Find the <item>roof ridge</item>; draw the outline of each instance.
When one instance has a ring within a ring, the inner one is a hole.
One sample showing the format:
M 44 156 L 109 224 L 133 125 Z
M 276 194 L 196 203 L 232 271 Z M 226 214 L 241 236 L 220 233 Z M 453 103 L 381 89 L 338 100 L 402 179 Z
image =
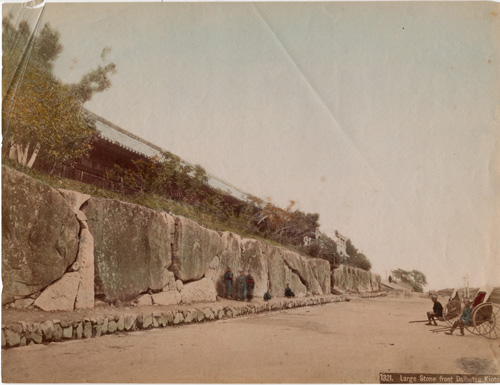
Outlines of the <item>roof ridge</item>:
M 87 110 L 93 117 L 121 133 L 141 142 L 162 153 L 168 151 L 132 133 L 122 128 L 106 119 L 95 113 L 88 110 Z
M 122 128 L 99 115 L 87 109 L 86 110 L 89 114 L 97 120 L 115 130 L 143 144 L 148 146 L 153 149 L 161 153 L 170 152 L 136 135 Z M 230 183 L 222 179 L 207 172 L 207 176 L 211 179 L 216 180 L 227 188 L 230 188 L 235 190 L 239 193 L 246 197 L 252 195 L 241 190 Z M 196 165 L 181 158 L 182 162 L 191 166 L 195 166 Z M 126 147 L 133 152 L 140 154 L 142 152 L 132 148 Z M 120 143 L 116 143 L 122 147 L 124 146 Z M 107 140 L 107 138 L 103 138 Z

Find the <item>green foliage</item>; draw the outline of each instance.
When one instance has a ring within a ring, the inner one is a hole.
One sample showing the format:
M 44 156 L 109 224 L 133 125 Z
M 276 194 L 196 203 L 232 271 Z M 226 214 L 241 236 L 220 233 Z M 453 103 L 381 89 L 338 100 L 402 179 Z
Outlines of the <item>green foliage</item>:
M 359 252 L 350 239 L 348 239 L 346 243 L 346 252 L 348 256 L 345 260 L 345 264 L 351 266 L 360 268 L 367 271 L 371 270 L 371 263 L 367 257 L 363 253 Z
M 110 63 L 104 66 L 99 66 L 95 69 L 84 75 L 79 83 L 71 85 L 71 90 L 77 99 L 84 103 L 90 100 L 95 93 L 102 92 L 109 88 L 112 85 L 108 75 L 116 73 L 116 66 L 114 63 Z
M 346 243 L 346 252 L 349 257 L 356 257 L 358 251 L 354 246 L 350 239 L 348 239 Z
M 291 244 L 297 246 L 303 244 L 304 237 L 315 233 L 319 226 L 319 214 L 304 213 L 293 208 L 297 202 L 290 200 L 289 205 L 284 209 L 277 207 L 269 200 L 265 201 L 256 197 L 250 197 L 250 202 L 256 208 L 253 223 L 259 233 L 269 238 L 277 241 L 281 243 Z
M 362 253 L 357 253 L 356 255 L 347 259 L 346 264 L 368 271 L 371 270 L 371 263 L 366 256 Z
M 408 284 L 412 287 L 414 291 L 419 292 L 423 292 L 423 288 L 427 283 L 426 276 L 421 272 L 417 270 L 407 271 L 399 268 L 391 271 L 393 277 L 400 281 Z
M 305 247 L 305 252 L 310 256 L 316 258 L 320 256 L 321 248 L 321 247 L 318 242 L 314 242 Z M 328 258 L 323 258 L 326 259 Z
M 103 69 L 100 67 L 86 75 L 80 84 L 89 91 L 84 96 L 76 91 L 78 87 L 62 84 L 53 73 L 54 64 L 63 48 L 59 41 L 59 33 L 46 24 L 38 31 L 31 31 L 27 22 L 21 21 L 16 28 L 10 16 L 3 18 L 2 27 L 3 60 L 2 79 L 3 95 L 2 132 L 11 158 L 17 159 L 20 163 L 31 166 L 38 155 L 48 162 L 67 162 L 85 155 L 91 149 L 95 125 L 95 121 L 84 111 L 83 104 L 93 93 L 102 91 L 111 85 L 107 74 L 115 71 L 115 65 L 111 63 Z
M 320 258 L 329 261 L 330 265 L 332 269 L 338 268 L 342 260 L 337 251 L 337 246 L 334 240 L 329 237 L 325 234 L 321 234 L 321 236 L 310 244 L 308 246 L 302 247 L 302 251 L 306 254 L 310 256 Z
M 133 160 L 134 169 L 126 168 L 116 165 L 106 174 L 109 180 L 119 185 L 122 192 L 133 190 L 145 194 L 156 194 L 174 200 L 191 204 L 200 212 L 215 217 L 217 221 L 226 222 L 246 232 L 288 245 L 301 246 L 305 235 L 314 234 L 318 227 L 319 214 L 307 214 L 294 209 L 295 202 L 291 201 L 287 208 L 282 209 L 269 202 L 252 196 L 248 202 L 230 203 L 225 202 L 226 193 L 207 187 L 208 178 L 205 170 L 199 165 L 191 166 L 183 162 L 180 158 L 169 152 L 164 152 L 161 157 L 145 158 Z M 316 255 L 320 252 L 311 249 L 306 253 Z
M 119 183 L 123 192 L 126 188 L 138 190 L 142 193 L 152 193 L 165 196 L 169 198 L 187 202 L 194 202 L 203 200 L 206 196 L 205 190 L 207 181 L 207 176 L 205 171 L 201 166 L 197 165 L 193 167 L 184 163 L 180 158 L 169 152 L 164 152 L 161 157 L 141 158 L 131 160 L 134 166 L 133 169 L 122 167 L 115 164 L 113 169 L 107 171 L 107 177 L 110 181 Z M 217 205 L 223 198 L 214 193 L 207 202 L 208 205 Z
M 421 272 L 417 270 L 412 270 L 409 274 L 411 278 L 415 281 L 416 284 L 422 287 L 426 285 L 427 285 L 427 283 L 426 276 Z

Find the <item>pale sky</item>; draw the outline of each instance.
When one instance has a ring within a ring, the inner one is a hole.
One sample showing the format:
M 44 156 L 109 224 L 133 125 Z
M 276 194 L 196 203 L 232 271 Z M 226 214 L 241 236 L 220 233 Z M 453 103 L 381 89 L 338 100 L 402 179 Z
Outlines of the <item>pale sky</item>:
M 47 4 L 41 15 L 41 23 L 48 22 L 60 32 L 64 49 L 54 71 L 64 82 L 74 82 L 99 63 L 103 47 L 113 48 L 107 59 L 117 64 L 117 74 L 112 77 L 113 86 L 87 104 L 88 108 L 119 126 L 195 164 L 244 191 L 263 198 L 268 197 L 282 208 L 291 200 L 298 201 L 300 211 L 320 213 L 321 230 L 333 238 L 335 229 L 347 236 L 372 261 L 373 271 L 385 278 L 388 271 L 398 268 L 422 270 L 428 278 L 430 288 L 461 287 L 464 275 L 469 273 L 471 285 L 500 284 L 500 11 L 498 3 L 344 3 L 324 2 L 320 3 L 118 3 Z M 4 4 L 4 14 L 13 8 Z

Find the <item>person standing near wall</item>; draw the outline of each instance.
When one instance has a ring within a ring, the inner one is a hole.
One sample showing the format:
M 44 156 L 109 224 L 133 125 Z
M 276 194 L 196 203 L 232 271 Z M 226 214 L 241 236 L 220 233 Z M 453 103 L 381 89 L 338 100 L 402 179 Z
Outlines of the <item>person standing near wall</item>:
M 245 301 L 246 295 L 246 278 L 244 274 L 244 271 L 241 271 L 240 274 L 239 278 L 238 276 L 239 292 L 239 297 L 238 299 L 242 301 Z
M 246 280 L 246 286 L 247 292 L 246 297 L 249 302 L 251 302 L 253 298 L 253 293 L 255 285 L 255 283 L 250 271 L 249 269 L 248 274 L 245 278 Z
M 232 299 L 232 292 L 233 278 L 233 274 L 231 270 L 232 269 L 228 267 L 226 272 L 224 275 L 224 280 L 226 292 L 226 298 L 231 299 Z

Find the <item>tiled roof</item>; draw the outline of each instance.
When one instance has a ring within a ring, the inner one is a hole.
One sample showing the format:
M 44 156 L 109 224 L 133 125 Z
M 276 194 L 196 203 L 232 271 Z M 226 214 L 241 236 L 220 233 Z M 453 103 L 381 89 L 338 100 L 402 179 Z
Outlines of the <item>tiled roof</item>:
M 166 151 L 159 147 L 133 134 L 128 132 L 103 118 L 91 112 L 90 113 L 96 120 L 96 128 L 101 138 L 105 140 L 127 149 L 130 151 L 150 157 L 155 156 L 161 156 L 161 153 Z M 228 183 L 221 180 L 211 175 L 207 174 L 208 179 L 208 183 L 211 187 L 219 189 L 227 193 L 240 200 L 246 200 L 247 195 Z M 188 164 L 188 162 L 182 161 Z
M 134 138 L 124 133 L 119 131 L 99 120 L 96 120 L 96 128 L 99 132 L 99 136 L 104 139 L 110 142 L 118 145 L 136 153 L 145 155 L 149 157 L 155 156 L 159 156 L 162 154 L 158 150 L 141 141 Z

